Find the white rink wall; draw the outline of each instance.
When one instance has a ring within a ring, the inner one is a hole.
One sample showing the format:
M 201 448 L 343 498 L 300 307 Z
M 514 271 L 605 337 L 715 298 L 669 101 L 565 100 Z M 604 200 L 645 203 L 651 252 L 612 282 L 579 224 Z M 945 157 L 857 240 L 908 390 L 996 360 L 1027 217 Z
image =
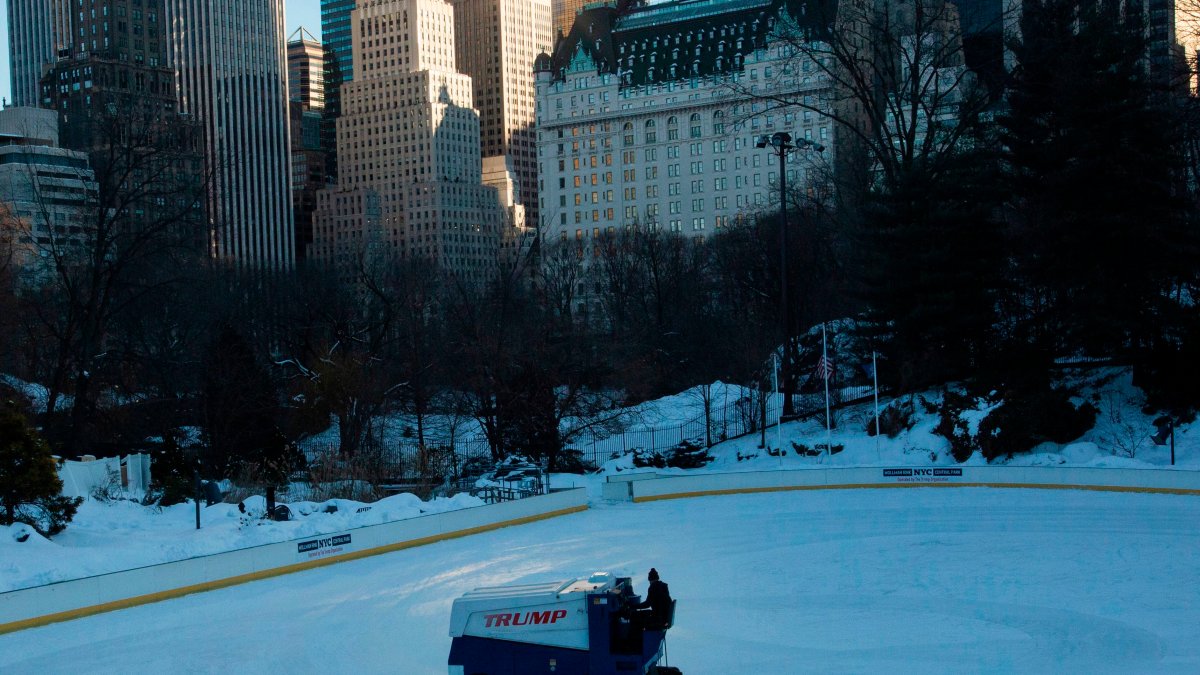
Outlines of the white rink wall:
M 587 509 L 587 490 L 580 488 L 515 501 L 446 512 L 174 562 L 8 592 L 0 594 L 0 633 L 202 591 L 443 540 Z
M 604 497 L 611 500 L 645 501 L 712 494 L 799 489 L 879 487 L 977 487 L 981 486 L 1159 492 L 1200 495 L 1200 471 L 1188 470 L 987 466 L 938 466 L 930 467 L 815 468 L 784 471 L 767 471 L 661 476 L 643 473 L 611 476 L 603 488 Z

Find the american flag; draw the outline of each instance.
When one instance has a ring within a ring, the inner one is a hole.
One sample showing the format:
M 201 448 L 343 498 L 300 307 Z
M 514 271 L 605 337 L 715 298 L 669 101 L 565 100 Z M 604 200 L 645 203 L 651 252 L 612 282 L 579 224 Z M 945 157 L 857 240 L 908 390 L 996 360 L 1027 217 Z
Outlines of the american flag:
M 832 367 L 826 356 L 822 355 L 817 365 L 816 374 L 820 379 L 828 380 L 832 374 Z

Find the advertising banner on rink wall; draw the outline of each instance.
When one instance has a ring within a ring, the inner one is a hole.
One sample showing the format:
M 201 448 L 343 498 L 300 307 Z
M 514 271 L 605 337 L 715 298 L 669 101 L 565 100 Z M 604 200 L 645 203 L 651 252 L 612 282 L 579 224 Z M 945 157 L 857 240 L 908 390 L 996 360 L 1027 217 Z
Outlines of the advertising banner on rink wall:
M 885 481 L 893 481 L 899 483 L 936 483 L 961 482 L 963 478 L 963 468 L 924 467 L 926 468 L 886 468 L 882 470 L 882 475 Z

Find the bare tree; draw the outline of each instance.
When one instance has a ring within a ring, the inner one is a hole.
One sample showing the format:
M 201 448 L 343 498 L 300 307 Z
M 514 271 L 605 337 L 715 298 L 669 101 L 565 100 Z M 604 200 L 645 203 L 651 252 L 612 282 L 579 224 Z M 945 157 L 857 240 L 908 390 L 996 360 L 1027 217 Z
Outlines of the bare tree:
M 860 166 L 855 179 L 891 188 L 916 163 L 936 162 L 937 158 L 963 141 L 977 116 L 991 103 L 987 90 L 967 67 L 962 23 L 957 4 L 948 0 L 851 0 L 847 2 L 810 4 L 808 13 L 800 17 L 782 14 L 766 40 L 786 65 L 774 72 L 764 87 L 750 85 L 745 78 L 734 78 L 729 85 L 737 95 L 755 102 L 743 110 L 742 118 L 774 110 L 807 111 L 830 120 L 837 126 L 839 174 Z M 975 30 L 1002 31 L 1002 25 L 979 27 Z M 866 163 L 856 162 L 855 155 L 862 155 Z M 993 58 L 1003 58 L 998 49 Z
M 73 178 L 96 186 L 93 199 L 78 199 L 73 216 L 62 222 L 60 196 L 54 194 L 63 177 L 31 169 L 30 180 L 39 199 L 41 230 L 24 232 L 45 264 L 46 291 L 54 302 L 33 302 L 27 306 L 55 347 L 50 374 L 48 412 L 52 414 L 63 395 L 71 395 L 73 403 L 62 441 L 66 448 L 79 451 L 93 436 L 99 398 L 105 391 L 107 377 L 120 366 L 112 348 L 112 332 L 117 318 L 147 296 L 182 283 L 193 266 L 185 263 L 202 259 L 206 255 L 202 204 L 208 181 L 196 150 L 192 128 L 169 114 L 150 114 L 135 105 L 126 110 L 112 104 L 89 117 L 91 172 L 76 168 Z

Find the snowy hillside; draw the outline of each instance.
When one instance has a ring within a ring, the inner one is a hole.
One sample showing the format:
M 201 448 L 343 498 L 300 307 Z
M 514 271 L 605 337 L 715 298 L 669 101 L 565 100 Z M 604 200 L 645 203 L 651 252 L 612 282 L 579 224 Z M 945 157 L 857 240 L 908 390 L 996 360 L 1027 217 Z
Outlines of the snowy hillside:
M 290 505 L 299 518 L 290 522 L 273 522 L 254 517 L 264 509 L 261 496 L 246 500 L 249 514 L 240 513 L 236 504 L 220 504 L 202 509 L 202 530 L 194 530 L 194 508 L 187 504 L 160 509 L 125 501 L 86 501 L 67 530 L 49 542 L 23 526 L 0 527 L 0 591 L 337 531 L 482 504 L 478 499 L 463 495 L 424 502 L 407 493 L 372 504 L 339 500 L 319 504 L 296 500 Z M 708 450 L 713 461 L 693 472 L 785 470 L 835 466 L 906 466 L 955 464 L 946 439 L 933 432 L 939 417 L 917 401 L 912 427 L 893 438 L 869 436 L 866 426 L 873 417 L 873 403 L 867 402 L 834 411 L 833 448 L 840 451 L 830 456 L 819 452 L 827 440 L 823 417 L 766 430 L 766 448 L 759 447 L 763 434 L 754 434 L 720 443 Z M 1067 444 L 1046 444 L 995 463 L 1023 466 L 1074 466 L 1140 468 L 1168 468 L 1169 448 L 1152 444 L 1153 416 L 1141 413 L 1142 394 L 1130 384 L 1128 373 L 1116 371 L 1081 386 L 1082 398 L 1093 402 L 1100 411 L 1095 428 Z M 638 406 L 638 417 L 642 422 L 690 420 L 703 413 L 699 397 L 692 391 Z M 634 471 L 653 471 L 664 474 L 685 473 L 681 468 L 635 468 L 632 454 L 607 462 L 597 476 L 555 475 L 550 478 L 551 487 L 586 486 L 595 503 L 605 475 Z M 1200 470 L 1200 442 L 1193 423 L 1176 429 L 1176 469 Z M 714 387 L 714 398 L 739 395 L 739 387 Z M 928 392 L 912 398 L 936 405 L 941 393 Z M 986 461 L 977 453 L 967 463 L 980 465 Z

